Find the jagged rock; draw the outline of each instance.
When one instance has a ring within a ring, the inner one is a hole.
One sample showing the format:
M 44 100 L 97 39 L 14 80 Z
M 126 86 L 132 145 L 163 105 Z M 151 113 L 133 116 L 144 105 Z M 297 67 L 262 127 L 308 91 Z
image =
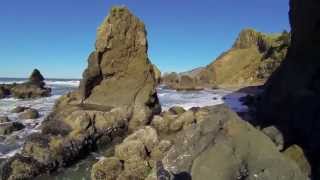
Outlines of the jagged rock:
M 12 87 L 10 90 L 11 95 L 16 98 L 23 99 L 34 98 L 41 97 L 45 97 L 50 96 L 51 92 L 51 89 L 49 88 L 43 88 L 35 84 L 27 83 L 25 84 L 18 84 Z
M 39 85 L 41 87 L 45 86 L 44 85 L 44 80 L 45 80 L 44 78 L 38 69 L 34 69 L 31 75 L 30 76 L 28 81 L 29 83 Z
M 93 165 L 91 172 L 91 179 L 94 180 L 112 180 L 117 179 L 118 175 L 119 176 L 123 169 L 123 165 L 119 159 L 115 157 L 110 157 L 112 158 L 106 158 L 101 160 L 97 163 Z
M 165 153 L 169 150 L 172 145 L 172 142 L 168 140 L 163 140 L 161 141 L 160 141 L 158 145 L 152 150 L 151 154 L 150 154 L 152 159 L 156 161 L 160 161 L 165 155 Z
M 283 154 L 297 163 L 297 164 L 300 168 L 303 173 L 308 176 L 311 176 L 311 167 L 309 162 L 308 161 L 302 148 L 297 145 L 292 145 L 283 152 Z
M 12 84 L 8 85 L 4 84 L 0 85 L 0 98 L 2 98 L 12 96 L 16 98 L 23 99 L 30 98 L 45 97 L 50 95 L 51 93 L 51 89 L 49 88 L 44 87 L 45 83 L 44 84 L 44 79 L 39 70 L 35 69 L 32 73 L 28 81 L 24 83 L 20 84 Z
M 11 113 L 19 113 L 23 112 L 28 109 L 31 109 L 28 107 L 19 106 L 15 107 L 15 108 L 11 110 Z
M 186 112 L 182 114 L 176 119 L 170 123 L 170 125 L 169 129 L 174 132 L 177 131 L 181 130 L 183 128 L 188 126 L 194 122 L 195 121 L 194 112 L 192 111 L 186 111 Z
M 36 119 L 40 117 L 38 116 L 40 116 L 38 111 L 35 109 L 28 109 L 24 111 L 22 111 L 24 112 L 19 115 L 19 119 Z
M 157 84 L 160 84 L 161 80 L 161 72 L 156 65 L 153 64 L 153 70 Z
M 15 131 L 18 131 L 24 128 L 25 127 L 22 123 L 16 122 L 10 122 L 6 123 L 0 124 L 0 135 L 8 135 Z
M 113 169 L 110 173 L 118 175 L 112 179 L 143 179 L 147 177 L 149 172 L 151 172 L 151 164 L 155 162 L 151 158 L 162 158 L 165 151 L 168 150 L 171 145 L 169 141 L 161 141 L 160 143 L 156 130 L 149 126 L 147 126 L 142 129 L 138 130 L 132 134 L 125 138 L 123 142 L 115 147 L 115 156 L 111 159 L 121 160 L 123 163 L 123 169 L 120 169 L 118 165 L 115 174 Z M 106 174 L 108 173 L 107 169 L 102 170 L 98 171 L 94 168 L 91 172 L 91 177 L 96 177 L 102 174 Z M 108 168 L 110 167 L 114 167 L 114 161 L 109 162 L 104 160 L 102 162 L 98 162 L 94 167 L 99 167 L 101 163 L 104 163 L 104 167 Z
M 15 156 L 9 160 L 9 162 L 4 165 L 3 170 L 2 179 L 14 180 L 19 179 L 30 179 L 30 177 L 32 177 L 42 172 L 43 174 L 46 170 L 41 166 L 41 164 L 31 158 L 22 156 L 21 155 L 17 155 Z
M 171 73 L 173 74 L 166 75 L 162 78 L 164 79 L 163 81 L 169 88 L 174 89 L 180 91 L 190 91 L 199 90 L 203 90 L 203 87 L 198 87 L 197 81 L 195 78 L 188 75 L 178 75 L 175 73 Z
M 53 171 L 60 167 L 65 167 L 75 162 L 92 151 L 102 143 L 110 143 L 119 136 L 123 136 L 128 133 L 128 128 L 131 132 L 149 123 L 153 115 L 162 112 L 156 92 L 156 82 L 152 64 L 150 62 L 147 55 L 147 43 L 145 25 L 125 7 L 113 7 L 111 11 L 98 30 L 96 44 L 96 49 L 90 56 L 88 62 L 88 66 L 83 75 L 79 89 L 61 97 L 55 104 L 53 111 L 45 120 L 42 124 L 41 133 L 27 140 L 21 152 L 24 156 L 28 157 L 38 162 L 42 168 Z M 133 153 L 138 151 L 142 142 L 141 155 L 134 156 L 142 158 L 147 149 L 152 148 L 157 145 L 152 141 L 153 131 L 145 130 L 149 137 L 137 138 L 141 140 L 130 141 L 128 147 L 137 147 L 132 149 Z M 149 168 L 144 161 L 137 161 L 130 158 L 124 165 L 124 175 L 134 172 L 141 173 Z M 125 158 L 126 150 L 121 148 L 117 153 L 121 158 Z M 25 174 L 25 177 L 32 178 L 42 172 L 38 170 L 34 170 L 39 173 Z M 12 178 L 14 168 L 6 173 L 5 179 Z M 99 141 L 104 138 L 110 141 Z M 10 166 L 10 160 L 7 166 Z M 135 141 L 137 146 L 134 146 Z
M 179 83 L 179 75 L 177 73 L 173 72 L 174 73 L 164 74 L 164 76 L 162 78 L 162 83 L 166 84 L 170 84 L 168 85 L 172 84 Z
M 186 110 L 182 107 L 176 106 L 172 107 L 169 109 L 169 112 L 173 113 L 175 115 L 179 115 L 183 114 Z
M 96 51 L 94 55 L 90 56 L 88 68 L 85 72 L 80 88 L 84 96 L 85 102 L 91 104 L 107 105 L 111 107 L 123 107 L 131 109 L 133 115 L 130 121 L 130 128 L 135 128 L 147 123 L 154 112 L 159 112 L 160 108 L 155 89 L 156 85 L 154 76 L 153 67 L 147 56 L 147 47 L 146 32 L 144 24 L 137 18 L 132 15 L 126 8 L 113 8 L 110 15 L 99 28 L 96 43 Z
M 267 127 L 263 129 L 262 128 L 262 132 L 266 135 L 274 142 L 277 147 L 279 151 L 282 151 L 284 147 L 284 138 L 282 134 L 276 127 L 272 126 L 268 127 Z
M 8 86 L 2 85 L 0 85 L 0 99 L 7 97 L 10 95 L 10 88 L 9 90 Z
M 1 116 L 0 119 L 0 123 L 5 123 L 10 122 L 10 119 L 6 116 Z
M 154 127 L 160 132 L 162 132 L 167 133 L 169 130 L 169 125 L 170 121 L 169 123 L 168 119 L 165 119 L 161 116 L 154 116 L 152 122 L 153 127 Z

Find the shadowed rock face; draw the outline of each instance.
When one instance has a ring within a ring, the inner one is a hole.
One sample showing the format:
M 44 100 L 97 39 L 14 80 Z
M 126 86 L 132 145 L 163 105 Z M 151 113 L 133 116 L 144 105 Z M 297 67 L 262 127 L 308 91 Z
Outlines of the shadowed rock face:
M 83 74 L 83 78 L 80 85 L 79 90 L 72 92 L 62 97 L 56 102 L 53 113 L 50 114 L 42 124 L 42 132 L 31 136 L 26 142 L 22 150 L 21 154 L 23 158 L 19 155 L 14 156 L 5 164 L 2 179 L 30 178 L 49 171 L 53 171 L 60 167 L 64 167 L 70 165 L 94 150 L 100 145 L 105 145 L 112 142 L 115 137 L 122 136 L 128 132 L 128 129 L 133 130 L 149 123 L 153 115 L 160 112 L 161 110 L 156 92 L 156 82 L 153 67 L 148 58 L 147 53 L 147 43 L 145 25 L 125 7 L 114 7 L 97 31 L 96 50 L 89 55 L 88 66 Z M 26 162 L 36 162 L 35 165 L 30 165 Z
M 44 78 L 38 69 L 34 69 L 32 73 L 29 78 L 29 82 L 35 84 L 43 85 L 43 81 L 45 80 Z
M 267 88 L 264 94 L 260 105 L 258 109 L 258 120 L 265 120 L 265 124 L 276 124 L 281 131 L 285 134 L 285 139 L 287 144 L 296 143 L 302 145 L 305 150 L 310 154 L 309 160 L 318 162 L 317 155 L 320 149 L 319 136 L 320 138 L 320 113 L 319 109 L 320 105 L 320 53 L 320 1 L 312 0 L 301 1 L 297 0 L 290 0 L 290 21 L 292 32 L 292 42 L 287 56 L 279 68 L 267 82 Z M 313 174 L 319 172 L 319 164 L 313 164 Z

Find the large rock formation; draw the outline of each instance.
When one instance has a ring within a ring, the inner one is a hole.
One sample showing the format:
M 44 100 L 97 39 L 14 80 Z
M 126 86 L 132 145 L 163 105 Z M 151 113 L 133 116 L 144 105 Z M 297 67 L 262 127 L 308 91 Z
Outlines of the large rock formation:
M 111 11 L 98 30 L 96 45 L 96 50 L 89 55 L 88 66 L 84 73 L 79 89 L 60 98 L 56 103 L 53 113 L 50 114 L 42 125 L 42 130 L 41 134 L 33 134 L 26 142 L 22 150 L 21 155 L 16 155 L 7 162 L 4 168 L 2 179 L 18 179 L 31 178 L 42 173 L 53 171 L 60 167 L 68 166 L 93 150 L 99 145 L 111 142 L 117 136 L 121 136 L 128 132 L 128 129 L 133 130 L 149 123 L 155 113 L 159 113 L 161 110 L 156 92 L 156 82 L 153 67 L 148 58 L 147 53 L 148 46 L 146 36 L 147 35 L 144 24 L 125 7 L 113 7 Z
M 89 64 L 83 75 L 80 87 L 81 95 L 85 104 L 93 104 L 114 107 L 119 107 L 127 109 L 132 113 L 132 117 L 130 121 L 130 127 L 134 128 L 137 126 L 146 124 L 149 120 L 152 114 L 160 110 L 155 89 L 156 84 L 153 66 L 148 59 L 147 52 L 148 45 L 147 43 L 145 26 L 139 19 L 135 17 L 125 8 L 113 8 L 110 15 L 108 16 L 98 30 L 96 45 L 96 51 L 91 54 L 88 60 Z
M 220 56 L 205 68 L 198 68 L 194 70 L 180 74 L 174 77 L 172 73 L 163 77 L 163 83 L 174 89 L 196 89 L 218 87 L 216 86 L 225 87 L 243 87 L 251 85 L 262 85 L 270 75 L 280 64 L 285 57 L 290 40 L 290 34 L 286 32 L 279 34 L 266 34 L 250 29 L 246 29 L 241 31 L 232 48 Z M 190 80 L 187 85 L 183 81 L 183 77 L 188 75 Z
M 0 98 L 10 97 L 10 96 L 21 99 L 31 98 L 44 97 L 49 96 L 51 93 L 51 89 L 46 87 L 43 86 L 45 86 L 44 79 L 39 70 L 35 69 L 30 76 L 27 82 L 20 84 L 6 84 L 0 85 Z
M 287 146 L 294 143 L 300 145 L 306 151 L 309 158 L 313 165 L 313 174 L 319 174 L 313 179 L 319 179 L 320 170 L 318 154 L 320 150 L 320 145 L 319 141 L 320 133 L 320 113 L 319 109 L 320 105 L 320 52 L 320 1 L 308 0 L 303 1 L 295 0 L 290 0 L 290 21 L 292 32 L 292 41 L 286 58 L 276 72 L 271 76 L 266 85 L 267 87 L 258 108 L 258 121 L 264 120 L 265 125 L 274 124 L 281 130 L 285 137 Z
M 165 179 L 182 179 L 189 179 L 202 180 L 207 178 L 218 180 L 241 179 L 257 179 L 272 180 L 276 179 L 289 180 L 307 180 L 307 175 L 303 173 L 295 161 L 280 153 L 274 143 L 265 135 L 247 123 L 241 120 L 237 115 L 224 105 L 210 107 L 198 108 L 176 114 L 171 111 L 165 112 L 160 116 L 155 116 L 153 121 L 158 121 L 150 127 L 148 126 L 135 132 L 124 140 L 122 144 L 116 146 L 114 156 L 102 160 L 95 164 L 91 175 L 93 180 L 104 179 L 145 179 L 152 180 L 161 179 L 160 176 L 166 177 Z M 168 127 L 167 131 L 163 127 Z

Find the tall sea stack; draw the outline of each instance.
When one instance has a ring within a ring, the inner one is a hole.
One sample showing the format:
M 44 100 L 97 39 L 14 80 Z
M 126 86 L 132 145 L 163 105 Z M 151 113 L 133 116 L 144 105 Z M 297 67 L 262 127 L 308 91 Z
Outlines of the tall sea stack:
M 96 43 L 96 50 L 89 55 L 88 66 L 83 74 L 83 78 L 78 91 L 72 92 L 60 98 L 57 102 L 52 113 L 46 119 L 42 125 L 42 132 L 31 136 L 26 142 L 21 152 L 10 159 L 5 165 L 3 170 L 2 179 L 26 179 L 34 177 L 40 174 L 53 171 L 60 167 L 68 166 L 93 150 L 99 145 L 111 143 L 114 137 L 123 135 L 127 133 L 128 129 L 133 130 L 148 123 L 152 118 L 153 114 L 159 113 L 161 110 L 156 92 L 156 81 L 154 76 L 153 67 L 148 58 L 147 53 L 148 46 L 146 37 L 147 35 L 144 24 L 125 7 L 114 7 L 108 16 L 99 28 Z

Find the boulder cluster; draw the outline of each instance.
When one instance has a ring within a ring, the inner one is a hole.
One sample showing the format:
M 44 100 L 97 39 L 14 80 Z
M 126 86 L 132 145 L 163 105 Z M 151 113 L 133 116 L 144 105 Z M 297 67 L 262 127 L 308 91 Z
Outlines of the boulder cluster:
M 114 155 L 101 160 L 94 165 L 91 172 L 91 176 L 93 180 L 111 179 L 140 179 L 157 180 L 160 176 L 166 179 L 173 179 L 181 177 L 199 180 L 210 178 L 219 180 L 234 179 L 281 179 L 300 180 L 307 179 L 308 173 L 308 165 L 303 164 L 299 166 L 294 159 L 290 151 L 294 154 L 296 150 L 287 149 L 285 155 L 281 153 L 274 142 L 269 137 L 246 122 L 242 121 L 237 115 L 224 105 L 201 108 L 194 108 L 187 111 L 182 108 L 175 107 L 154 117 L 150 125 L 140 129 L 125 138 L 121 144 L 115 146 Z M 306 162 L 304 156 L 300 156 L 299 162 Z
M 22 122 L 18 121 L 14 121 L 10 120 L 7 116 L 1 116 L 0 119 L 0 135 L 1 137 L 5 137 L 8 135 L 12 134 L 13 132 L 21 130 L 25 128 L 25 126 Z M 35 109 L 30 108 L 28 107 L 24 107 L 18 106 L 11 111 L 11 113 L 15 113 L 17 114 L 19 119 L 22 120 L 32 119 L 36 119 L 40 117 L 39 112 Z
M 30 76 L 27 82 L 20 84 L 1 84 L 0 87 L 0 98 L 13 97 L 20 99 L 25 99 L 43 97 L 49 96 L 51 93 L 51 89 L 46 87 L 45 86 L 44 78 L 41 74 L 39 70 L 35 69 Z

